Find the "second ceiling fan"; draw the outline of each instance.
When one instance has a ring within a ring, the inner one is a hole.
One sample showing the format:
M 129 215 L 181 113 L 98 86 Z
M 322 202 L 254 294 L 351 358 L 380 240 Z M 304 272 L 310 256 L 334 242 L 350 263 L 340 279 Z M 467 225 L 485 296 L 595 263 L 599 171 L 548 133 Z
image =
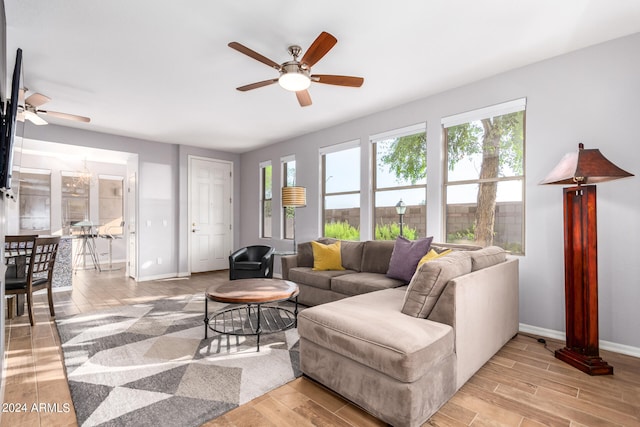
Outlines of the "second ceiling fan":
M 302 51 L 301 46 L 294 45 L 289 47 L 288 51 L 293 56 L 293 60 L 279 64 L 237 42 L 230 42 L 228 46 L 280 72 L 280 77 L 241 86 L 236 89 L 240 91 L 246 91 L 270 85 L 278 82 L 284 89 L 295 92 L 300 106 L 304 107 L 312 104 L 308 88 L 312 82 L 351 87 L 360 87 L 364 81 L 363 77 L 317 74 L 311 74 L 311 67 L 319 61 L 337 43 L 337 39 L 332 35 L 323 31 L 315 40 L 304 54 L 301 59 L 297 59 Z

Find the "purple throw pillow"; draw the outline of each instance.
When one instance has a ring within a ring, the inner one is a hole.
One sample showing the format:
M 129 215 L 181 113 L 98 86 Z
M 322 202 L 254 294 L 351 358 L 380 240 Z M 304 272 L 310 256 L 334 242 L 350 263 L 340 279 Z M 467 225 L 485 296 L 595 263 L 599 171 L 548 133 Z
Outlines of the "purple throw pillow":
M 400 236 L 396 239 L 386 276 L 388 277 L 401 280 L 406 283 L 410 282 L 412 277 L 416 270 L 418 263 L 423 256 L 429 251 L 433 237 L 422 238 L 412 241 Z

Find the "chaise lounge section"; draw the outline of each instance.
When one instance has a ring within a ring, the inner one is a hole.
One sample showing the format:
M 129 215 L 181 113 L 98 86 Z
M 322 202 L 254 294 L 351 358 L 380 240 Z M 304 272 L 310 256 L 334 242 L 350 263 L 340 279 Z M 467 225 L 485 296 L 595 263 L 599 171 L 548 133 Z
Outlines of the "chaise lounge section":
M 456 391 L 518 331 L 518 259 L 507 256 L 501 249 L 493 247 L 474 251 L 457 251 L 429 262 L 419 268 L 408 286 L 395 287 L 342 298 L 304 310 L 298 316 L 301 368 L 304 374 L 342 395 L 380 419 L 395 426 L 420 426 L 447 401 Z

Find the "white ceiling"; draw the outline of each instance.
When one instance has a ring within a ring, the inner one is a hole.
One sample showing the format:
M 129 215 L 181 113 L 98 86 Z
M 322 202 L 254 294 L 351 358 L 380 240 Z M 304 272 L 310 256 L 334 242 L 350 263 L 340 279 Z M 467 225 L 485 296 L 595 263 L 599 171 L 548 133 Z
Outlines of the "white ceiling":
M 174 1 L 144 0 L 4 0 L 7 25 L 8 69 L 12 70 L 16 48 L 23 48 L 23 85 L 54 99 L 41 108 L 88 116 L 93 120 L 88 124 L 46 118 L 52 123 L 162 142 L 186 144 L 234 152 L 242 152 L 379 111 L 550 57 L 640 31 L 640 0 L 408 0 L 402 1 L 326 0 L 319 2 L 288 0 L 194 0 Z M 226 46 L 234 40 L 279 63 L 289 60 L 287 46 L 298 43 L 305 50 L 323 30 L 336 36 L 338 43 L 312 70 L 317 74 L 345 74 L 365 77 L 362 88 L 338 87 L 314 83 L 310 89 L 314 105 L 301 109 L 293 94 L 273 85 L 243 93 L 234 88 L 278 76 L 276 71 Z

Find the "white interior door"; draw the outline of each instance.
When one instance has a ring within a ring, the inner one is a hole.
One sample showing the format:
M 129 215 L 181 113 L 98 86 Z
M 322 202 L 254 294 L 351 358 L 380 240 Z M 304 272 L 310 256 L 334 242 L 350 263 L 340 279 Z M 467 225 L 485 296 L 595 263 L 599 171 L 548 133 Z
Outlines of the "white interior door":
M 224 269 L 228 269 L 228 257 L 232 248 L 232 202 L 231 198 L 232 176 L 232 164 L 227 162 L 191 157 L 190 162 L 190 265 L 191 273 Z

